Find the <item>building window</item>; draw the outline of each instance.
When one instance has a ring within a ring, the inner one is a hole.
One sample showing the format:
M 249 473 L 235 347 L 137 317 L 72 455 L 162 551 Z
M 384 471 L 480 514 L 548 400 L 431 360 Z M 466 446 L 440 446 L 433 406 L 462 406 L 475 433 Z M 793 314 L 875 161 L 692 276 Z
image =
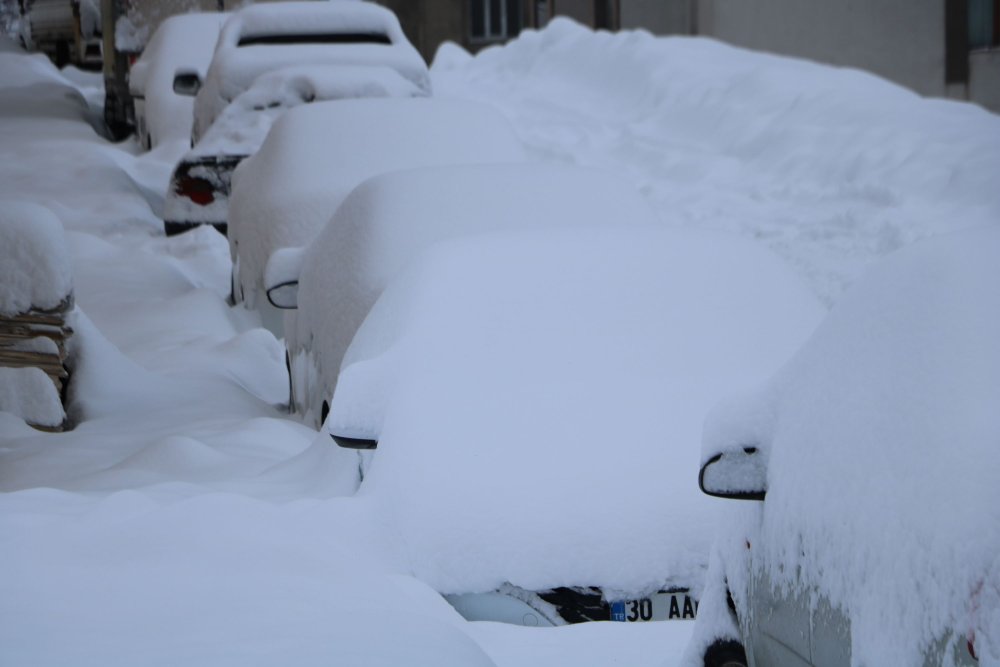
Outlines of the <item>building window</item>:
M 1000 46 L 1000 0 L 968 0 L 968 45 L 971 50 L 994 48 Z
M 517 35 L 520 31 L 522 26 L 521 15 L 521 0 L 470 0 L 471 32 L 471 40 L 476 41 L 486 41 L 503 40 Z

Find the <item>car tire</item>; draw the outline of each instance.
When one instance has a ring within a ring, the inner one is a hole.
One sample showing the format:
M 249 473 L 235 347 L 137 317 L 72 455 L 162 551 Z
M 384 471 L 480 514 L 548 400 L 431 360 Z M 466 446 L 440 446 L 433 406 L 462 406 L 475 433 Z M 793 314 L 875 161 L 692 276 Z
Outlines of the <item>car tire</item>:
M 704 667 L 747 667 L 747 660 L 744 648 L 738 641 L 732 640 L 718 640 L 709 646 L 704 655 Z

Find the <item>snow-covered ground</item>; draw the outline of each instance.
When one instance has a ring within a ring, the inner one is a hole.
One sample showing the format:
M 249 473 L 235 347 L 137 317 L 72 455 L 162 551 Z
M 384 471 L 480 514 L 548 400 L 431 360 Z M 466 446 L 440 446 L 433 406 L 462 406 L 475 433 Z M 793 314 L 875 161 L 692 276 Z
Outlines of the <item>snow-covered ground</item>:
M 282 411 L 288 390 L 281 345 L 246 311 L 226 306 L 230 268 L 227 241 L 208 228 L 166 240 L 158 217 L 176 146 L 140 155 L 135 143 L 110 144 L 96 131 L 101 99 L 98 78 L 71 70 L 58 73 L 44 58 L 0 51 L 0 201 L 40 202 L 61 220 L 74 265 L 76 366 L 68 408 L 77 428 L 57 435 L 35 432 L 10 413 L 0 419 L 0 665 L 47 665 L 396 664 L 407 651 L 411 664 L 583 665 L 676 665 L 691 629 L 685 622 L 638 625 L 602 623 L 542 630 L 464 621 L 430 588 L 413 577 L 396 535 L 368 497 L 339 497 L 344 453 Z M 923 236 L 1000 220 L 1000 118 L 971 105 L 924 99 L 869 75 L 732 49 L 708 40 L 594 33 L 559 19 L 546 29 L 471 58 L 451 46 L 440 53 L 432 73 L 437 94 L 492 102 L 507 114 L 530 149 L 544 159 L 608 167 L 633 178 L 667 225 L 729 230 L 767 244 L 790 262 L 828 304 L 876 259 Z

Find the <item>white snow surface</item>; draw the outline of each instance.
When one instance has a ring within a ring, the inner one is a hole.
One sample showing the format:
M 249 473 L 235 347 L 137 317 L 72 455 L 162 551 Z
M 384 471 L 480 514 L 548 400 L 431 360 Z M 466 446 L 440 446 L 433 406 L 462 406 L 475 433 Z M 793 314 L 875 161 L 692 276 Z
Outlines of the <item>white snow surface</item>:
M 194 101 L 192 97 L 179 95 L 173 92 L 173 82 L 177 70 L 196 71 L 203 79 L 206 74 L 222 24 L 229 17 L 227 12 L 181 14 L 169 17 L 161 23 L 129 73 L 129 87 L 132 94 L 142 96 L 145 100 L 136 102 L 137 124 L 144 125 L 152 146 L 169 141 L 189 143 L 192 129 Z
M 41 434 L 10 413 L 0 414 L 0 663 L 32 665 L 329 664 L 338 658 L 330 642 L 353 647 L 348 633 L 370 648 L 409 627 L 429 640 L 417 648 L 474 658 L 461 637 L 417 625 L 444 623 L 471 637 L 498 665 L 610 664 L 675 666 L 692 624 L 594 624 L 545 630 L 462 622 L 428 586 L 415 579 L 388 502 L 352 495 L 357 458 L 274 407 L 288 399 L 281 347 L 251 314 L 225 306 L 230 267 L 225 241 L 210 229 L 166 239 L 160 236 L 162 196 L 179 153 L 168 145 L 138 156 L 135 142 L 111 144 L 94 131 L 101 117 L 100 77 L 67 68 L 59 73 L 44 56 L 2 51 L 0 55 L 0 198 L 30 200 L 54 212 L 66 231 L 80 316 L 76 324 L 77 387 L 68 406 L 78 425 L 69 433 Z M 922 99 L 869 75 L 729 48 L 708 40 L 652 37 L 641 32 L 594 33 L 557 19 L 549 27 L 473 57 L 454 46 L 442 50 L 433 74 L 436 92 L 500 106 L 533 153 L 546 160 L 609 167 L 635 182 L 669 226 L 728 229 L 776 250 L 832 305 L 864 269 L 890 251 L 944 231 L 998 223 L 998 117 L 970 105 Z M 972 505 L 955 510 L 947 488 L 930 495 L 957 518 L 944 534 L 985 518 L 980 535 L 956 546 L 954 581 L 966 581 L 983 562 L 993 517 L 972 483 L 954 497 Z M 1000 592 L 991 573 L 972 597 L 983 664 L 997 664 Z M 908 609 L 896 625 L 867 627 L 869 633 L 911 629 L 920 609 Z M 941 620 L 958 608 L 961 589 L 940 598 Z M 933 552 L 898 561 L 912 570 L 938 552 L 933 539 Z M 919 590 L 942 592 L 940 580 Z
M 259 149 L 275 119 L 289 109 L 303 104 L 329 100 L 388 97 L 412 97 L 425 96 L 425 92 L 390 68 L 381 66 L 319 65 L 296 65 L 264 73 L 224 109 L 185 158 L 194 160 L 202 156 L 229 155 L 251 155 Z
M 297 107 L 278 118 L 257 154 L 241 163 L 234 173 L 229 208 L 229 240 L 232 256 L 238 259 L 238 277 L 248 308 L 260 307 L 263 273 L 270 255 L 280 248 L 306 245 L 318 234 L 341 202 L 355 186 L 371 176 L 388 171 L 430 165 L 518 162 L 525 160 L 524 150 L 507 120 L 490 106 L 465 101 L 416 98 L 412 99 L 365 99 L 329 101 Z
M 920 97 L 910 91 L 868 73 L 735 48 L 707 38 L 655 37 L 643 31 L 595 32 L 558 16 L 542 31 L 527 31 L 505 46 L 485 49 L 472 59 L 453 43 L 443 46 L 431 69 L 436 95 L 478 99 L 496 105 L 508 115 L 526 145 L 545 158 L 615 169 L 633 177 L 670 225 L 732 231 L 765 242 L 800 271 L 828 305 L 874 260 L 917 239 L 947 231 L 1000 222 L 1000 117 L 975 105 Z
M 941 638 L 974 630 L 983 664 L 1000 664 L 1000 486 L 1000 345 L 1000 229 L 994 226 L 929 239 L 899 251 L 871 270 L 837 304 L 799 353 L 759 393 L 719 407 L 706 426 L 703 458 L 733 443 L 756 444 L 769 455 L 768 487 L 758 534 L 751 539 L 759 553 L 752 561 L 779 584 L 792 583 L 794 572 L 847 613 L 852 625 L 852 659 L 861 664 L 921 664 L 920 652 Z
M 599 586 L 628 599 L 668 586 L 701 587 L 718 501 L 702 495 L 697 484 L 697 443 L 706 409 L 729 387 L 750 385 L 784 361 L 813 330 L 825 310 L 782 262 L 754 244 L 724 235 L 637 227 L 545 230 L 483 234 L 440 243 L 386 290 L 359 331 L 347 355 L 327 424 L 331 432 L 375 433 L 380 443 L 359 493 L 375 500 L 399 534 L 415 575 L 444 593 L 487 592 L 506 582 L 534 590 L 560 586 Z
M 16 416 L 28 423 L 44 426 L 55 427 L 62 423 L 65 416 L 59 396 L 54 383 L 40 368 L 18 368 L 0 367 L 0 413 L 8 413 Z
M 612 172 L 569 165 L 519 163 L 425 167 L 385 173 L 368 179 L 351 192 L 313 242 L 309 244 L 303 255 L 299 291 L 299 309 L 286 322 L 286 345 L 293 355 L 307 349 L 318 372 L 315 385 L 296 387 L 300 411 L 313 410 L 318 420 L 321 402 L 332 397 L 343 358 L 355 332 L 383 290 L 422 251 L 438 240 L 499 230 L 524 229 L 651 226 L 659 223 L 654 213 L 631 183 Z
M 308 64 L 332 64 L 362 66 L 386 66 L 396 71 L 426 93 L 430 93 L 430 82 L 426 64 L 404 35 L 395 14 L 385 8 L 370 2 L 339 2 L 282 2 L 247 6 L 233 15 L 223 28 L 204 83 L 196 98 L 192 139 L 196 143 L 226 106 L 245 90 L 264 72 L 293 65 Z M 241 40 L 273 36 L 318 36 L 353 33 L 378 35 L 387 38 L 390 43 L 340 43 L 250 44 L 240 45 Z
M 11 316 L 34 309 L 53 309 L 72 293 L 72 265 L 60 222 L 50 210 L 40 205 L 24 201 L 0 200 L 0 316 Z

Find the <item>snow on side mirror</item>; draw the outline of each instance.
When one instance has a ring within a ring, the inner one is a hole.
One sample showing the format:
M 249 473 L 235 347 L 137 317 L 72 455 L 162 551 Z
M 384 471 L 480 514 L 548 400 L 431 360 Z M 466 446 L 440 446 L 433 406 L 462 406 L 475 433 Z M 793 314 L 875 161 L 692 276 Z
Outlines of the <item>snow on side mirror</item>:
M 173 83 L 173 90 L 176 94 L 184 96 L 196 96 L 200 89 L 202 84 L 200 75 L 196 71 L 180 69 L 175 72 Z
M 766 462 L 756 446 L 744 446 L 744 447 L 719 453 L 709 458 L 701 468 L 699 475 L 699 486 L 705 494 L 721 498 L 747 500 L 764 500 L 766 494 L 767 478 Z
M 264 274 L 264 283 L 268 301 L 275 307 L 281 309 L 296 309 L 299 279 L 304 253 L 304 248 L 282 248 L 273 253 L 267 263 Z

